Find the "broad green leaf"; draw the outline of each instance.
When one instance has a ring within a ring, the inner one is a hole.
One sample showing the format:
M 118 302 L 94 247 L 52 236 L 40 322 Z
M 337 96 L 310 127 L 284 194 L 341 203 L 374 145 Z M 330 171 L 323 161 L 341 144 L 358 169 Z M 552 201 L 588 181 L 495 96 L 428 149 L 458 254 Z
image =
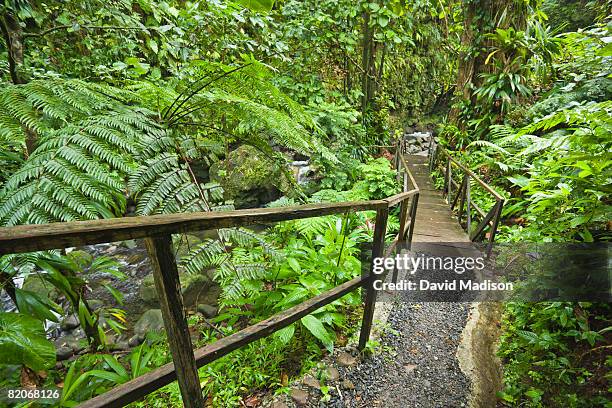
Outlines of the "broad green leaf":
M 274 336 L 278 338 L 282 343 L 287 344 L 292 338 L 294 334 L 295 330 L 295 327 L 292 323 L 292 325 L 286 327 L 276 332 L 275 332 Z
M 527 177 L 521 175 L 518 175 L 513 177 L 508 177 L 506 178 L 514 184 L 520 187 L 526 187 L 529 183 L 530 179 Z
M 301 319 L 302 324 L 310 331 L 313 336 L 320 340 L 329 352 L 333 352 L 334 344 L 334 340 L 332 336 L 325 328 L 322 322 L 316 317 L 311 315 L 307 315 Z
M 120 376 L 125 378 L 126 382 L 128 378 L 128 374 L 126 370 L 119 362 L 116 358 L 115 356 L 109 355 L 103 355 L 104 360 L 114 371 L 116 373 Z
M 236 0 L 236 4 L 237 3 L 253 11 L 258 12 L 270 12 L 274 4 L 274 0 Z
M 149 39 L 148 41 L 148 45 L 151 49 L 156 55 L 158 52 L 158 45 L 156 41 L 152 39 Z
M 299 272 L 301 271 L 301 267 L 299 262 L 294 258 L 291 257 L 287 259 L 289 265 L 295 272 Z
M 24 365 L 36 371 L 42 370 L 54 366 L 56 359 L 54 344 L 46 338 L 42 321 L 33 318 L 27 315 L 19 313 L 10 313 L 0 312 L 0 361 L 4 364 Z
M 120 384 L 125 382 L 128 380 L 116 373 L 102 370 L 92 370 L 86 373 L 87 375 L 107 380 L 112 382 L 116 384 Z
M 47 319 L 55 322 L 59 321 L 56 315 L 52 313 L 52 309 L 58 313 L 62 313 L 61 307 L 48 299 L 42 298 L 40 296 L 33 292 L 17 288 L 15 288 L 15 293 L 18 307 L 20 312 L 31 315 L 42 320 Z

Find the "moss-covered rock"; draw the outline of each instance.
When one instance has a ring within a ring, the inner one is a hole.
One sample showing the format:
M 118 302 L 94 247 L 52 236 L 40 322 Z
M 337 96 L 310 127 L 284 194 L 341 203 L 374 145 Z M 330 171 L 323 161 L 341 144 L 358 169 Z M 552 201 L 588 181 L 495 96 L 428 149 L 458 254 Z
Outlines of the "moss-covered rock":
M 197 304 L 201 303 L 206 304 L 213 305 L 217 304 L 221 289 L 217 283 L 212 278 L 212 271 L 207 271 L 206 273 L 198 274 L 181 273 L 179 276 L 182 290 L 184 305 L 189 308 L 195 308 Z M 142 280 L 139 290 L 139 296 L 144 302 L 151 305 L 155 305 L 159 303 L 159 297 L 156 290 L 153 275 L 149 275 Z
M 44 279 L 38 274 L 33 274 L 26 277 L 23 284 L 22 289 L 33 292 L 40 297 L 44 298 L 48 298 L 53 301 L 57 301 L 59 299 L 60 295 L 59 291 L 50 283 Z
M 286 184 L 286 178 L 281 169 L 254 148 L 247 145 L 243 145 L 232 151 L 224 161 L 212 165 L 209 170 L 210 174 L 210 180 L 217 182 L 224 188 L 226 199 L 233 199 L 236 208 L 254 208 L 279 198 L 281 194 L 281 190 L 285 190 Z

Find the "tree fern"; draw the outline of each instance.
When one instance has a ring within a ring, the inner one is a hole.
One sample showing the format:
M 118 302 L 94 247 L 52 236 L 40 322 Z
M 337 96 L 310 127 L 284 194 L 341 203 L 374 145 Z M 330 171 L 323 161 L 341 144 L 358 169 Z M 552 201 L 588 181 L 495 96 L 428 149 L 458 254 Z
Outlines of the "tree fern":
M 103 111 L 123 109 L 125 103 L 133 101 L 134 94 L 111 86 L 88 83 L 80 80 L 50 79 L 33 81 L 22 85 L 6 85 L 0 92 L 0 139 L 18 141 L 24 141 L 27 129 L 37 133 L 59 128 L 68 123 L 73 123 Z
M 339 218 L 335 216 L 326 216 L 322 217 L 316 217 L 300 219 L 293 221 L 296 229 L 301 234 L 307 238 L 310 239 L 315 236 L 324 233 L 329 227 L 334 225 Z
M 264 146 L 268 147 L 276 145 L 305 154 L 319 153 L 333 161 L 336 157 L 316 139 L 321 134 L 313 118 L 296 103 L 273 86 L 270 80 L 270 72 L 262 65 L 254 62 L 238 68 L 219 64 L 199 61 L 186 68 L 186 79 L 176 84 L 157 86 L 150 84 L 133 86 L 132 89 L 151 107 L 155 106 L 169 127 L 174 128 L 189 127 L 191 133 L 196 126 L 200 128 L 203 133 L 225 139 L 229 138 L 258 147 Z
M 70 125 L 46 133 L 41 144 L 19 170 L 8 179 L 0 191 L 0 224 L 9 225 L 102 218 L 121 215 L 125 207 L 124 178 L 134 167 L 134 154 L 143 129 L 155 129 L 156 134 L 160 132 L 153 123 L 137 128 L 132 123 L 150 121 L 147 117 L 136 112 L 119 114 L 109 113 L 83 120 L 74 125 Z

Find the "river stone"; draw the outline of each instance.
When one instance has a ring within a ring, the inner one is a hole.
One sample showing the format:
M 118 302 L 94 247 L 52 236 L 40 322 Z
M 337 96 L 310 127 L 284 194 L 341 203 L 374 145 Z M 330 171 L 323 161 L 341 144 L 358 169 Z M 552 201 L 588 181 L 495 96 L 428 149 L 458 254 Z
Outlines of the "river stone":
M 71 332 L 66 334 L 55 340 L 54 345 L 55 343 L 56 348 L 64 347 L 68 347 L 74 352 L 78 352 L 84 349 L 86 342 L 85 336 L 83 331 L 80 327 Z
M 355 385 L 354 384 L 351 380 L 347 379 L 346 379 L 342 381 L 342 386 L 344 389 L 351 390 L 355 389 Z
M 193 307 L 199 303 L 211 305 L 216 305 L 222 289 L 206 274 L 191 274 L 185 273 L 180 276 L 184 305 L 187 307 Z
M 104 302 L 102 300 L 96 299 L 88 299 L 87 302 L 91 310 L 94 311 L 104 306 Z
M 21 289 L 33 292 L 37 295 L 42 298 L 47 298 L 53 301 L 57 301 L 60 295 L 59 291 L 50 283 L 37 274 L 33 274 L 26 277 Z
M 150 309 L 145 312 L 136 323 L 134 327 L 134 331 L 135 335 L 137 335 L 140 340 L 144 339 L 147 333 L 155 331 L 161 331 L 164 327 L 162 314 L 160 309 Z
M 317 389 L 320 389 L 321 386 L 319 381 L 313 377 L 309 375 L 307 375 L 302 381 L 303 384 L 309 387 Z
M 130 345 L 128 340 L 120 340 L 115 343 L 114 344 L 114 349 L 123 351 L 128 350 L 130 349 Z
M 73 349 L 70 347 L 65 346 L 61 346 L 56 348 L 56 357 L 58 361 L 69 359 L 74 353 Z
M 331 381 L 336 381 L 339 379 L 340 375 L 338 369 L 334 367 L 328 367 L 326 371 L 327 379 Z
M 308 400 L 308 394 L 307 392 L 295 387 L 291 389 L 291 397 L 295 403 L 299 406 L 304 406 L 307 404 Z
M 137 247 L 137 242 L 134 240 L 125 240 L 127 241 L 123 241 L 119 244 L 129 249 L 133 249 Z
M 357 359 L 348 353 L 344 352 L 340 352 L 336 358 L 337 363 L 341 365 L 341 366 L 348 367 L 353 366 L 357 364 Z
M 145 338 L 141 339 L 138 335 L 135 334 L 134 336 L 130 337 L 128 341 L 128 345 L 131 347 L 135 347 L 142 343 L 142 342 L 144 339 Z
M 197 311 L 201 313 L 206 317 L 211 318 L 216 316 L 217 314 L 217 307 L 211 305 L 205 304 L 198 304 L 197 309 Z
M 158 298 L 155 287 L 153 275 L 149 275 L 143 279 L 139 288 L 139 295 L 142 300 L 147 304 L 158 303 Z
M 79 326 L 80 322 L 78 318 L 75 314 L 72 314 L 67 316 L 62 320 L 60 324 L 60 328 L 64 331 L 68 331 L 73 329 Z

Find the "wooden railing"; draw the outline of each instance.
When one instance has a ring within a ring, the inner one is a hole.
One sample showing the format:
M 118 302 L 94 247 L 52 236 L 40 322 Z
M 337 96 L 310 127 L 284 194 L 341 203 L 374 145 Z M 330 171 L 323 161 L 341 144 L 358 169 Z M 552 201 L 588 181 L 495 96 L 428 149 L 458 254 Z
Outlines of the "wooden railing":
M 493 244 L 504 203 L 504 198 L 470 169 L 452 157 L 447 150 L 437 144 L 434 148 L 432 153 L 430 144 L 430 172 L 437 168 L 444 173 L 444 183 L 443 192 L 452 211 L 456 210 L 458 219 L 461 224 L 465 215 L 465 227 L 471 241 L 478 241 L 488 230 L 487 245 L 487 253 L 490 253 Z M 479 186 L 488 194 L 494 198 L 495 204 L 486 212 L 473 201 L 472 194 L 473 182 L 475 186 Z M 472 215 L 477 216 L 481 221 L 472 229 L 473 222 Z M 460 172 L 460 184 L 453 177 L 456 168 Z
M 386 253 L 390 253 L 398 243 L 411 240 L 419 194 L 419 190 L 402 157 L 395 162 L 404 179 L 402 192 L 386 199 L 365 201 L 295 206 L 291 207 L 163 215 L 36 225 L 28 225 L 0 228 L 0 255 L 55 249 L 143 238 L 150 256 L 156 288 L 160 296 L 161 309 L 173 361 L 79 405 L 81 407 L 122 407 L 178 379 L 184 406 L 202 408 L 204 404 L 197 369 L 241 347 L 271 334 L 360 287 L 366 288 L 359 344 L 359 349 L 364 349 L 370 336 L 376 296 L 373 284 L 375 275 L 370 272 L 339 285 L 324 293 L 260 322 L 194 351 L 187 324 L 177 266 L 172 245 L 172 234 L 241 226 L 256 223 L 266 223 L 368 210 L 376 210 L 376 217 L 371 259 L 385 255 L 386 226 L 390 207 L 400 204 L 401 229 Z M 408 220 L 408 201 L 413 198 Z M 413 187 L 408 189 L 407 178 L 411 178 Z

